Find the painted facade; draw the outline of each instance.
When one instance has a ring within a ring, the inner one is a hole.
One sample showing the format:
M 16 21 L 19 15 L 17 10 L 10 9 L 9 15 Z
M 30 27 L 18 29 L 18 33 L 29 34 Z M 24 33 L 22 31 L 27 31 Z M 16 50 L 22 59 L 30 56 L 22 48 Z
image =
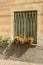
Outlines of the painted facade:
M 14 34 L 14 11 L 24 11 L 37 10 L 38 14 L 37 15 L 37 42 L 39 45 L 43 45 L 43 0 L 26 0 L 28 1 L 24 0 L 3 0 L 5 1 L 1 0 L 0 1 L 0 35 L 6 36 L 10 36 L 13 40 Z

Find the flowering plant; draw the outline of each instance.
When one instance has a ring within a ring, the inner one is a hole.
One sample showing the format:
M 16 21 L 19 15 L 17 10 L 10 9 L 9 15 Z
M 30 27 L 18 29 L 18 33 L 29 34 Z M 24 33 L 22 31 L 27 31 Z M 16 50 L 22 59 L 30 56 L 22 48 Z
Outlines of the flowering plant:
M 19 43 L 23 43 L 24 42 L 24 38 L 21 36 L 16 36 L 15 38 L 14 36 L 14 41 L 18 41 Z
M 11 41 L 10 37 L 4 37 L 2 40 L 3 42 L 10 43 Z
M 34 38 L 32 37 L 28 37 L 28 40 L 31 45 L 34 41 Z
M 14 39 L 15 42 L 25 44 L 23 43 L 28 43 L 32 44 L 34 42 L 34 38 L 32 37 L 28 37 L 28 40 L 26 37 L 20 36 L 15 36 Z

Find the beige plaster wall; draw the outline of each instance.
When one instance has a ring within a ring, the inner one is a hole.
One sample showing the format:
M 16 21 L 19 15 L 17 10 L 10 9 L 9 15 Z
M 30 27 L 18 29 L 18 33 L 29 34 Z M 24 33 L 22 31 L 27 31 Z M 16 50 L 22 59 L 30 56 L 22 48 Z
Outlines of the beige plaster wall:
M 14 11 L 27 11 L 28 10 L 29 11 L 29 10 L 37 10 L 38 11 L 38 15 L 37 15 L 37 40 L 39 40 L 40 38 L 43 38 L 43 0 L 27 0 L 27 1 L 26 0 L 4 0 L 4 1 L 3 0 L 0 0 L 0 2 L 1 4 L 0 4 L 0 34 L 7 35 L 10 36 L 12 38 L 14 37 Z M 4 30 L 4 29 L 6 29 Z M 5 30 L 7 30 L 5 31 Z M 3 29 L 3 30 L 2 29 Z M 3 30 L 4 30 L 4 31 Z M 7 32 L 6 32 L 7 31 Z M 39 42 L 38 42 L 39 43 Z M 41 44 L 41 43 L 40 44 Z
M 10 35 L 10 33 L 11 29 L 10 31 L 11 25 L 10 26 L 11 22 L 10 10 L 6 8 L 0 8 L 0 35 L 2 35 L 6 36 L 7 34 Z
M 26 4 L 16 5 L 11 8 L 11 12 L 13 16 L 14 16 L 14 11 L 25 11 L 29 10 L 27 11 L 32 10 L 37 10 L 38 11 L 37 18 L 37 41 L 38 45 L 43 45 L 43 40 L 42 42 L 43 38 L 43 3 L 38 3 L 40 4 L 36 3 L 33 4 L 34 3 L 32 3 L 30 4 Z M 13 20 L 14 20 L 14 17 L 13 18 L 12 16 Z M 13 29 L 13 31 L 14 31 L 14 30 Z

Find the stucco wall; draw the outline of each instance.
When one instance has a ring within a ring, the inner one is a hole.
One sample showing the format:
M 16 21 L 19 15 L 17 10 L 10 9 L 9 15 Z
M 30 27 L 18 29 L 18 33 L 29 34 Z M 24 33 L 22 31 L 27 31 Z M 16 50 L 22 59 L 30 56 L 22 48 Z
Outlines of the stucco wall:
M 14 36 L 14 11 L 27 11 L 27 10 L 29 11 L 29 10 L 37 10 L 38 11 L 38 15 L 37 15 L 37 40 L 38 40 L 38 43 L 39 45 L 41 44 L 41 45 L 43 45 L 42 42 L 39 42 L 42 41 L 43 38 L 43 0 L 27 0 L 27 1 L 26 0 L 4 0 L 4 1 L 3 0 L 0 0 L 0 34 L 10 36 L 12 37 Z M 39 41 L 39 40 L 41 40 Z
M 10 13 L 10 9 L 0 5 L 0 35 L 2 35 L 6 36 L 7 34 L 10 35 L 10 33 L 11 29 L 10 31 L 11 25 L 10 26 L 11 22 L 11 18 Z

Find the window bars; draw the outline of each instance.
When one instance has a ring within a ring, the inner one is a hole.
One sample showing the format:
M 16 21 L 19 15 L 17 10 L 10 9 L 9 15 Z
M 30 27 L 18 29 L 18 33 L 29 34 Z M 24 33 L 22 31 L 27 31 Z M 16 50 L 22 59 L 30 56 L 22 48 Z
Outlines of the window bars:
M 15 23 L 14 27 L 15 31 L 14 29 L 15 33 L 15 36 L 19 36 L 30 37 L 34 37 L 35 39 L 35 43 L 37 40 L 37 11 L 18 11 L 14 12 L 14 23 Z

